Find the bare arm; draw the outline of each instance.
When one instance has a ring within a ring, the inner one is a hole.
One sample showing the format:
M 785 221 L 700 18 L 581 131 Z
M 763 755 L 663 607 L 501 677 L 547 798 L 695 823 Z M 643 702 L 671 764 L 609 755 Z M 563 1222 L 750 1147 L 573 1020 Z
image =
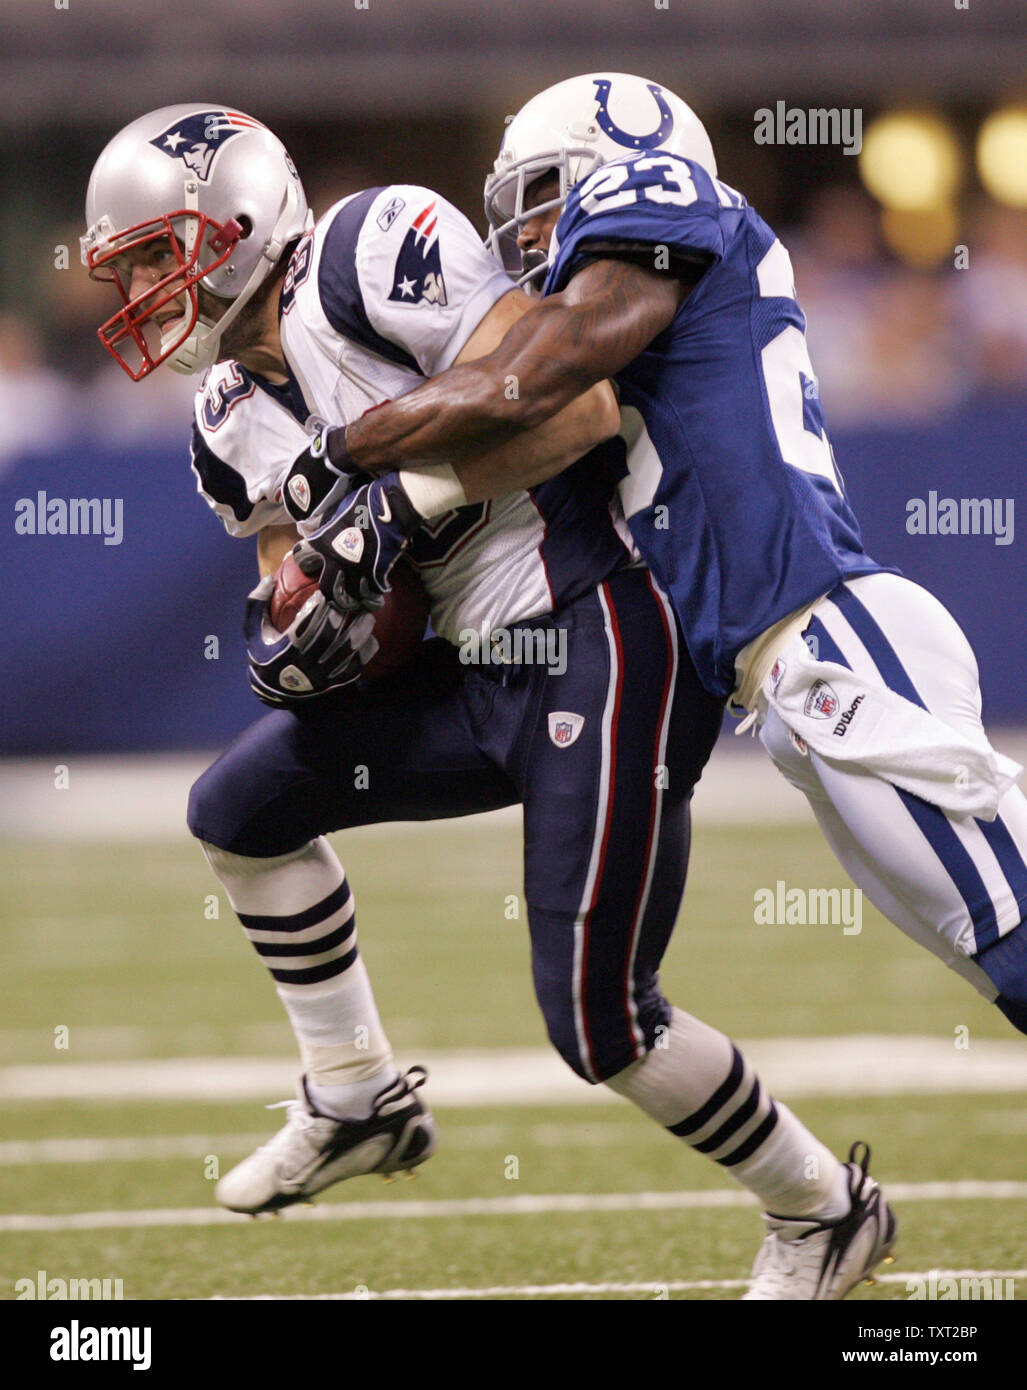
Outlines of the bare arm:
M 619 428 L 619 411 L 616 394 L 610 383 L 601 380 L 570 401 L 552 417 L 488 450 L 485 455 L 465 460 L 455 469 L 469 502 L 478 502 L 496 494 L 498 484 L 504 493 L 533 485 L 559 472 L 604 439 L 611 437 Z M 521 291 L 515 289 L 496 303 L 475 330 L 455 360 L 457 366 L 481 359 L 499 348 L 509 330 L 528 314 L 537 311 L 538 304 Z M 504 394 L 516 391 L 516 382 L 504 381 Z
M 680 282 L 626 261 L 600 260 L 582 270 L 566 290 L 516 318 L 499 345 L 485 356 L 458 364 L 407 395 L 348 425 L 345 444 L 354 463 L 369 468 L 395 466 L 407 460 L 448 462 L 455 468 L 470 502 L 527 485 L 508 445 L 523 441 L 524 432 L 550 421 L 576 399 L 630 363 L 671 321 L 686 291 Z M 542 473 L 544 477 L 560 470 L 556 467 Z

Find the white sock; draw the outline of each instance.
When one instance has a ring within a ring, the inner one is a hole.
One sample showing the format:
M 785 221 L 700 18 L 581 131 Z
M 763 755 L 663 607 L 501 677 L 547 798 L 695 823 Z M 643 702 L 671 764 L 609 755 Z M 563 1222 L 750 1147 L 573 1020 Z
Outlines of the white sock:
M 260 859 L 236 855 L 209 845 L 202 846 L 249 938 L 272 975 L 298 1041 L 303 1067 L 315 1106 L 336 1118 L 367 1116 L 374 1096 L 397 1076 L 391 1051 L 379 1018 L 367 972 L 356 946 L 355 905 L 341 864 L 323 836 L 290 854 Z
M 375 1075 L 366 1079 L 343 1084 L 323 1084 L 308 1072 L 307 1079 L 307 1092 L 315 1108 L 322 1114 L 336 1119 L 365 1118 L 371 1114 L 373 1102 L 378 1094 L 398 1078 L 399 1072 L 393 1063 Z
M 665 1043 L 605 1083 L 686 1142 L 715 1161 L 759 1198 L 766 1210 L 778 1216 L 832 1220 L 845 1215 L 850 1205 L 845 1169 L 828 1149 L 783 1105 L 776 1105 L 739 1051 L 726 1036 L 675 1007 Z

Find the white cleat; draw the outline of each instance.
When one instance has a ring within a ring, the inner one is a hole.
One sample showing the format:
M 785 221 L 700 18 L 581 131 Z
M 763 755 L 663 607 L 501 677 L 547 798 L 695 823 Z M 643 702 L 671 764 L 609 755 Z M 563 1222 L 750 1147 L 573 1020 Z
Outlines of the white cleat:
M 779 1218 L 765 1212 L 763 1219 L 769 1231 L 757 1256 L 745 1300 L 839 1301 L 889 1256 L 896 1237 L 897 1221 L 875 1181 L 866 1174 L 871 1152 L 867 1145 L 853 1144 L 847 1165 L 852 1206 L 849 1214 L 833 1222 Z M 857 1160 L 857 1150 L 862 1147 L 863 1155 Z
M 430 1157 L 436 1147 L 434 1119 L 414 1093 L 427 1077 L 424 1068 L 415 1066 L 376 1096 L 370 1116 L 363 1120 L 338 1120 L 319 1114 L 311 1102 L 302 1077 L 297 1101 L 287 1103 L 288 1120 L 278 1134 L 226 1174 L 216 1187 L 217 1202 L 231 1210 L 252 1215 L 266 1212 L 275 1213 L 282 1207 L 309 1200 L 314 1194 L 343 1179 L 371 1173 L 387 1174 L 410 1169 Z

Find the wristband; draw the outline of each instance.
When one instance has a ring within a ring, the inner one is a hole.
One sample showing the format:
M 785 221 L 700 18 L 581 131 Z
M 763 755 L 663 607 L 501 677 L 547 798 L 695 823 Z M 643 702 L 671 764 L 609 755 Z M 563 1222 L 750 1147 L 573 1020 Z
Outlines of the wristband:
M 398 476 L 412 505 L 425 521 L 452 510 L 467 505 L 466 493 L 452 467 L 448 463 L 433 465 L 424 465 L 403 470 Z

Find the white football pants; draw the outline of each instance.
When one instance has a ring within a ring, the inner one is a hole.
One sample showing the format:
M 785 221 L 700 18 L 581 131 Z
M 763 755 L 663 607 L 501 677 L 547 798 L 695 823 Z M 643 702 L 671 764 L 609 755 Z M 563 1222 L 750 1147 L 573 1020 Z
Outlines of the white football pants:
M 771 708 L 763 722 L 759 737 L 780 771 L 806 795 L 826 839 L 855 883 L 889 920 L 973 984 L 990 1001 L 998 994 L 993 984 L 971 957 L 1013 929 L 1027 914 L 1027 799 L 1016 785 L 1003 794 L 995 822 L 956 818 L 872 775 L 848 770 L 798 746 L 779 715 Z M 847 665 L 856 673 L 877 673 L 891 689 L 910 698 L 910 686 L 929 711 L 958 731 L 981 729 L 981 697 L 976 660 L 963 632 L 942 604 L 928 592 L 901 576 L 879 573 L 852 579 L 817 604 L 805 639 L 816 638 L 818 658 Z

